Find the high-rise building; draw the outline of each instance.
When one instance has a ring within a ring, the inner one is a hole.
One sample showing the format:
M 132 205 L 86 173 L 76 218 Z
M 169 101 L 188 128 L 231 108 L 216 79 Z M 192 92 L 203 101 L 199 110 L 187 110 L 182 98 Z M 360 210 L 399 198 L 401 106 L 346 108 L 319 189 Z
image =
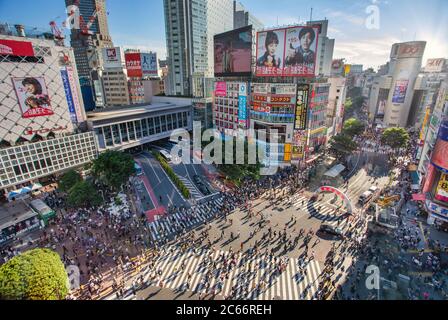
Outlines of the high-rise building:
M 193 74 L 203 74 L 204 77 L 212 77 L 214 73 L 213 44 L 213 35 L 234 29 L 233 28 L 233 4 L 232 0 L 164 0 L 164 4 L 166 35 L 169 73 L 169 82 L 166 87 L 167 95 L 184 95 L 191 96 L 193 91 Z
M 7 35 L 0 34 L 0 45 L 3 50 L 0 59 L 0 190 L 13 191 L 25 186 L 29 186 L 59 172 L 82 165 L 92 160 L 96 154 L 96 146 L 92 132 L 84 132 L 86 119 L 73 50 L 56 44 L 54 40 L 44 38 L 49 32 L 38 38 L 27 37 L 20 31 L 21 36 Z
M 252 25 L 254 30 L 256 31 L 261 29 L 264 27 L 263 23 L 252 14 L 250 12 L 246 11 L 245 7 L 238 1 L 233 1 L 234 9 L 234 20 L 233 27 L 234 29 L 238 29 L 247 26 Z
M 414 88 L 418 76 L 421 70 L 422 60 L 427 42 L 419 41 L 399 43 L 392 45 L 390 60 L 388 67 L 388 75 L 377 76 L 374 81 L 369 99 L 369 110 L 372 120 L 381 115 L 380 123 L 386 127 L 405 127 L 409 125 L 413 125 L 414 117 L 409 117 L 412 107 L 414 99 Z
M 334 48 L 335 44 L 335 40 L 328 38 L 328 20 L 326 19 L 324 20 L 308 21 L 306 25 L 317 25 L 320 29 L 318 47 L 316 66 L 316 75 L 327 76 L 331 76 L 331 69 L 333 58 Z
M 102 65 L 102 57 L 101 52 L 102 48 L 109 48 L 113 47 L 112 39 L 109 33 L 105 0 L 64 0 L 68 9 L 74 10 L 74 17 L 80 16 L 79 28 L 71 28 L 71 32 L 70 43 L 73 48 L 81 85 L 81 89 L 85 98 L 86 105 L 86 109 L 90 110 L 94 108 L 91 104 L 96 102 L 97 92 L 101 92 L 102 88 L 96 87 L 101 83 L 98 81 L 94 82 L 94 78 L 98 78 L 98 74 L 94 74 Z

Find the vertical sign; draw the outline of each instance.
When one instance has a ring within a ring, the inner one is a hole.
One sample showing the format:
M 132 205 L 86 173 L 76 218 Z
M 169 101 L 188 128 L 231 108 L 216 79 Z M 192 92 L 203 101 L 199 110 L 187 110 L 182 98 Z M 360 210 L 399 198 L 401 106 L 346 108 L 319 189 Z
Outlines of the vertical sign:
M 78 122 L 83 122 L 84 118 L 79 99 L 76 83 L 73 73 L 73 68 L 68 66 L 67 65 L 66 69 L 69 81 L 73 99 L 75 111 L 77 118 Z
M 74 103 L 69 80 L 67 71 L 64 67 L 61 70 L 61 75 L 63 83 L 66 98 L 67 102 L 69 108 L 70 116 L 72 123 L 77 123 L 77 119 L 76 114 Z
M 244 128 L 246 128 L 247 122 L 247 84 L 245 83 L 240 83 L 239 86 L 239 100 L 238 104 L 239 108 L 238 113 L 238 120 L 240 125 Z
M 295 127 L 294 125 L 295 130 L 305 130 L 306 126 L 307 116 L 308 111 L 309 89 L 309 85 L 305 84 L 303 85 L 298 85 L 297 94 L 297 98 L 295 118 Z

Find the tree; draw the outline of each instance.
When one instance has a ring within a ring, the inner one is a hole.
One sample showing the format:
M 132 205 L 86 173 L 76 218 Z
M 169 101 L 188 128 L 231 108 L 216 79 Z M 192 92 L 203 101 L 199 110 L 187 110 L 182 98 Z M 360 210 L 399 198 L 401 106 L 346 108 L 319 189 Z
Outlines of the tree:
M 381 136 L 382 143 L 383 143 L 389 146 L 394 149 L 406 147 L 410 139 L 409 133 L 403 128 L 397 127 L 393 128 L 389 128 L 384 131 L 382 137 Z
M 362 134 L 364 132 L 365 128 L 365 124 L 360 121 L 360 120 L 353 118 L 350 119 L 344 122 L 343 133 L 351 137 Z
M 337 153 L 347 154 L 351 153 L 357 149 L 357 144 L 352 139 L 352 138 L 346 135 L 342 134 L 338 135 L 331 138 L 330 143 L 330 147 Z
M 127 182 L 130 176 L 135 173 L 134 161 L 131 155 L 122 152 L 116 151 L 108 151 L 101 154 L 98 158 L 93 161 L 92 172 L 93 176 L 105 184 L 115 189 L 119 189 L 123 184 Z
M 90 181 L 86 181 L 79 182 L 69 190 L 67 200 L 68 205 L 75 207 L 99 206 L 102 202 L 102 199 L 98 193 L 95 187 Z
M 63 263 L 57 253 L 49 249 L 33 249 L 17 256 L 0 266 L 0 299 L 7 300 L 58 300 L 65 299 L 68 293 L 68 277 Z
M 79 182 L 83 180 L 81 176 L 78 172 L 74 170 L 70 170 L 63 175 L 59 181 L 59 189 L 64 192 L 68 191 L 75 185 Z

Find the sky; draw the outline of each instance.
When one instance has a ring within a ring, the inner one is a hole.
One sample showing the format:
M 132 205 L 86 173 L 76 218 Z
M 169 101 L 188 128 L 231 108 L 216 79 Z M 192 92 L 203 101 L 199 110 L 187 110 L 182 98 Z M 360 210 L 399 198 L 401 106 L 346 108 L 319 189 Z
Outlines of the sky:
M 357 63 L 376 68 L 388 61 L 392 43 L 417 40 L 427 41 L 424 62 L 429 58 L 448 57 L 448 0 L 442 0 L 274 0 L 239 0 L 249 11 L 263 22 L 266 27 L 302 23 L 309 20 L 311 8 L 313 6 L 313 19 L 318 20 L 326 18 L 329 20 L 329 37 L 335 39 L 334 58 L 346 58 L 348 63 Z M 107 0 L 109 28 L 114 44 L 128 48 L 156 51 L 161 59 L 166 56 L 165 26 L 163 8 L 163 0 Z M 64 0 L 0 0 L 0 22 L 21 23 L 28 26 L 46 28 L 51 20 L 55 20 L 60 26 L 66 17 Z M 379 12 L 373 21 L 378 28 L 366 28 L 366 21 L 371 22 L 372 12 Z

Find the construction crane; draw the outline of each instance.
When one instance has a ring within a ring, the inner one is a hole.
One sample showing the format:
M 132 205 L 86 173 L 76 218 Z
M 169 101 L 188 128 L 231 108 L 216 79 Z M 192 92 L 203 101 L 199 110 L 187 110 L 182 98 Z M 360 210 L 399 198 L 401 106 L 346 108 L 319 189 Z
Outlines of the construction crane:
M 81 34 L 86 35 L 93 35 L 93 32 L 89 30 L 98 16 L 102 9 L 100 5 L 97 5 L 91 17 L 89 18 L 87 24 L 85 21 L 84 17 L 81 15 L 79 15 L 79 25 L 81 32 Z M 75 0 L 77 1 L 74 1 L 73 5 L 79 9 L 80 0 Z M 76 14 L 75 9 L 72 9 L 70 13 L 68 13 L 68 16 L 71 17 Z

